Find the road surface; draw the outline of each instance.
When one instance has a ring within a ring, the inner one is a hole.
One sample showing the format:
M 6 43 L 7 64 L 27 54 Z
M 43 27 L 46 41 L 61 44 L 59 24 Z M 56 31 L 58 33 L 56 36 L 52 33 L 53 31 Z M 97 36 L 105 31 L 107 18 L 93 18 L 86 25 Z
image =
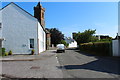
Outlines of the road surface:
M 66 52 L 64 53 L 58 53 L 57 56 L 59 62 L 61 66 L 58 66 L 58 68 L 62 69 L 63 73 L 64 76 L 62 77 L 67 78 L 118 78 L 120 73 L 120 69 L 118 68 L 120 68 L 119 64 L 120 58 L 118 59 L 119 58 L 103 57 L 98 57 L 86 54 L 80 53 L 79 50 L 66 50 Z

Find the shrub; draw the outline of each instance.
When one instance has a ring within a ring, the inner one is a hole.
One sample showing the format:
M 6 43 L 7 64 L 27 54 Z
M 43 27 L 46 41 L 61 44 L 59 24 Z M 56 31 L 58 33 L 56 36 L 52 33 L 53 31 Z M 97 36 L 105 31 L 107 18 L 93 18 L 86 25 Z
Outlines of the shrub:
M 0 48 L 0 56 L 2 56 L 2 48 Z
M 8 54 L 8 55 L 12 55 L 12 51 L 10 50 Z
M 80 45 L 80 50 L 86 52 L 90 53 L 101 56 L 110 56 L 112 53 L 112 47 L 110 42 L 96 42 L 94 43 L 85 43 Z
M 2 55 L 6 54 L 5 53 L 5 48 L 2 48 Z
M 5 52 L 5 56 L 8 56 L 8 52 Z
M 31 51 L 31 55 L 34 55 L 35 51 L 33 48 Z
M 61 42 L 60 43 L 65 45 L 67 48 L 69 46 L 68 42 L 67 44 L 65 40 L 61 40 Z
M 0 51 L 0 56 L 5 56 L 5 48 L 1 48 Z

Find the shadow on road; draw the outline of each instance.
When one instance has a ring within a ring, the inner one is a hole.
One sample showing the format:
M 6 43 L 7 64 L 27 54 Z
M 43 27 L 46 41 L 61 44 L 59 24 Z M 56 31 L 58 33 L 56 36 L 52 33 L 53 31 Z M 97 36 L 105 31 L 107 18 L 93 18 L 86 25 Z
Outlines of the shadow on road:
M 58 68 L 62 69 L 63 68 L 68 69 L 66 70 L 79 69 L 83 69 L 96 71 L 101 72 L 111 73 L 115 74 L 120 75 L 120 58 L 108 57 L 100 57 L 102 56 L 98 57 L 100 56 L 95 56 L 90 54 L 80 53 L 80 54 L 88 56 L 92 56 L 96 58 L 97 58 L 97 60 L 90 62 L 87 63 L 82 65 L 69 65 L 59 66 Z M 74 51 L 78 52 L 80 51 L 76 50 Z
M 55 51 L 52 51 L 52 53 L 56 53 L 56 49 Z
M 115 74 L 120 75 L 120 68 L 119 70 L 120 67 L 119 62 L 111 61 L 108 60 L 107 62 L 107 60 L 99 59 L 95 61 L 93 61 L 91 62 L 86 64 L 80 65 L 69 65 L 59 66 L 58 68 L 62 69 L 63 68 L 68 69 L 66 70 L 79 69 L 84 69 L 96 71 L 102 72 L 111 73 Z

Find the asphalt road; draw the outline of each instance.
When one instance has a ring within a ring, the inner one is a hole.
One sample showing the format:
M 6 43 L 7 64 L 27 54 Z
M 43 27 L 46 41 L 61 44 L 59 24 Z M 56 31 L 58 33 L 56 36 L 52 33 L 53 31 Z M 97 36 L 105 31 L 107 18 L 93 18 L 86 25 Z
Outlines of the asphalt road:
M 120 71 L 119 67 L 120 68 L 119 64 L 120 58 L 118 59 L 119 58 L 107 57 L 99 57 L 91 55 L 81 53 L 77 50 L 66 50 L 66 52 L 64 53 L 58 53 L 57 56 L 59 62 L 61 66 L 56 66 L 61 69 L 62 69 L 63 74 L 64 76 L 62 77 L 67 78 L 120 78 L 119 75 L 120 75 Z

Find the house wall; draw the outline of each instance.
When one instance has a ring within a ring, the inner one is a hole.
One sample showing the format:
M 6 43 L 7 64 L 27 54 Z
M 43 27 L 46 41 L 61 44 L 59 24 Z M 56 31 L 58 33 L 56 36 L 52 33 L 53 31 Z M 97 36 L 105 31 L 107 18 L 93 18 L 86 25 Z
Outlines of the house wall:
M 118 34 L 120 37 L 120 15 L 118 15 Z M 118 2 L 118 14 L 120 14 L 120 2 Z
M 0 23 L 2 23 L 2 14 L 0 10 Z M 0 29 L 0 38 L 2 38 L 2 28 L 1 28 Z M 1 27 L 3 26 L 1 24 L 0 28 Z
M 42 27 L 41 26 L 39 22 L 38 23 L 38 41 L 39 47 L 38 45 L 39 51 L 39 53 L 45 51 L 46 49 L 46 34 Z
M 67 47 L 72 48 L 78 47 L 77 46 L 77 42 L 75 41 L 68 44 L 70 45 Z
M 5 47 L 7 52 L 10 50 L 13 50 L 11 51 L 15 54 L 30 54 L 31 50 L 30 47 L 30 43 L 29 39 L 32 39 L 30 38 L 34 39 L 34 46 L 35 54 L 38 54 L 38 49 L 37 44 L 38 46 L 37 39 L 38 39 L 37 36 L 37 27 L 38 23 L 37 19 L 36 19 L 21 9 L 14 4 L 12 2 L 11 4 L 2 10 L 2 20 L 3 30 L 2 32 L 3 36 L 5 39 L 3 42 L 3 47 Z
M 113 56 L 120 56 L 120 40 L 113 40 L 112 42 L 112 46 Z

